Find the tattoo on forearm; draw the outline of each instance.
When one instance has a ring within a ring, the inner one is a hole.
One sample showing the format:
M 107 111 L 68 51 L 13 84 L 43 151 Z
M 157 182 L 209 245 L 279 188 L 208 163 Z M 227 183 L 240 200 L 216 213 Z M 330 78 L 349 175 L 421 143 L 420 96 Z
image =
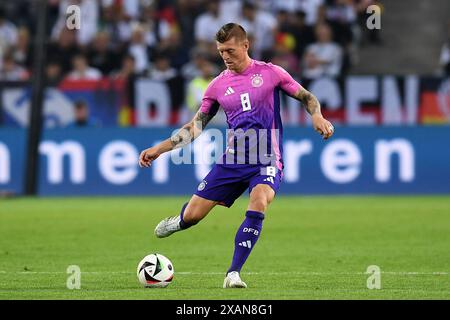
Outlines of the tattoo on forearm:
M 213 115 L 209 115 L 199 111 L 191 122 L 181 128 L 177 133 L 170 137 L 171 144 L 174 149 L 182 147 L 190 143 L 201 134 L 202 131 L 213 117 Z
M 213 115 L 210 115 L 199 111 L 196 115 L 194 122 L 197 128 L 201 130 L 203 130 L 213 117 Z
M 308 91 L 304 89 L 301 89 L 296 95 L 295 97 L 305 105 L 306 109 L 310 115 L 312 115 L 316 113 L 320 113 L 320 104 L 316 97 Z
M 177 133 L 170 137 L 171 144 L 173 149 L 181 147 L 190 143 L 193 139 L 191 132 L 191 127 L 193 127 L 189 124 L 179 130 Z

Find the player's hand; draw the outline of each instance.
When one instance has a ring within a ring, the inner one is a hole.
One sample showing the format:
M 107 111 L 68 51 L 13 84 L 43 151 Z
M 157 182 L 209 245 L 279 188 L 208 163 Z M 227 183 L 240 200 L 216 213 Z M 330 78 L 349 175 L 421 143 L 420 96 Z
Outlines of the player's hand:
M 329 139 L 333 134 L 334 132 L 334 128 L 332 124 L 321 115 L 320 114 L 316 114 L 312 116 L 313 125 L 314 129 L 315 130 L 320 133 L 325 140 Z
M 153 147 L 146 149 L 140 153 L 139 162 L 140 167 L 145 167 L 147 168 L 151 166 L 151 163 L 159 157 L 161 153 L 159 152 L 158 151 L 156 147 Z

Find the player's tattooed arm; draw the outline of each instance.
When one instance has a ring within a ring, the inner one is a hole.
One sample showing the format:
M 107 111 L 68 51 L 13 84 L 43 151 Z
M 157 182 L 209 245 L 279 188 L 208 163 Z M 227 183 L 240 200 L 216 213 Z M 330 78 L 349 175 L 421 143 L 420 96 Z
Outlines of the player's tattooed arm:
M 320 104 L 317 98 L 311 93 L 307 89 L 302 88 L 293 96 L 298 100 L 304 105 L 308 113 L 311 115 L 314 129 L 322 135 L 324 139 L 328 139 L 332 136 L 334 132 L 334 128 L 332 124 L 322 116 Z
M 199 110 L 192 120 L 186 124 L 172 136 L 155 146 L 149 148 L 142 151 L 139 158 L 139 165 L 142 167 L 150 167 L 152 162 L 157 159 L 160 155 L 164 153 L 191 143 L 194 139 L 198 137 L 209 122 L 213 118 L 215 114 L 214 113 L 208 114 L 204 113 Z
M 190 143 L 198 137 L 213 117 L 215 115 L 203 113 L 199 110 L 191 121 L 185 125 L 176 133 L 170 137 L 170 141 L 173 149 L 179 148 L 184 146 Z
M 194 118 L 194 123 L 201 131 L 204 129 L 214 116 L 216 114 L 207 114 L 199 110 Z
M 295 98 L 301 102 L 305 107 L 309 114 L 312 116 L 315 114 L 321 115 L 320 103 L 319 102 L 315 96 L 307 90 L 303 88 L 302 88 L 295 94 L 294 98 Z

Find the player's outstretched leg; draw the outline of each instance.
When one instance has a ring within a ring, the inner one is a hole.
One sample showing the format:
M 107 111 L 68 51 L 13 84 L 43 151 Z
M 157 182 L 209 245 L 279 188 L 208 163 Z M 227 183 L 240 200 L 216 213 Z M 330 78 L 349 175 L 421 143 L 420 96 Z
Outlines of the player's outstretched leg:
M 217 202 L 209 200 L 193 195 L 189 202 L 184 204 L 179 215 L 166 218 L 159 223 L 156 227 L 154 231 L 156 237 L 160 238 L 164 238 L 169 236 L 175 232 L 186 229 L 196 224 L 207 215 L 210 211 L 217 203 Z

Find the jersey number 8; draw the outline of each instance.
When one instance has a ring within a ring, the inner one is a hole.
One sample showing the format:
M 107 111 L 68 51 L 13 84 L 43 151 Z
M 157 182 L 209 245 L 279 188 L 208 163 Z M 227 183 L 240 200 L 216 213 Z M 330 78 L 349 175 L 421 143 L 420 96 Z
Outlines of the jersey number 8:
M 244 93 L 240 95 L 243 111 L 247 111 L 251 110 L 251 105 L 249 97 L 249 93 Z

